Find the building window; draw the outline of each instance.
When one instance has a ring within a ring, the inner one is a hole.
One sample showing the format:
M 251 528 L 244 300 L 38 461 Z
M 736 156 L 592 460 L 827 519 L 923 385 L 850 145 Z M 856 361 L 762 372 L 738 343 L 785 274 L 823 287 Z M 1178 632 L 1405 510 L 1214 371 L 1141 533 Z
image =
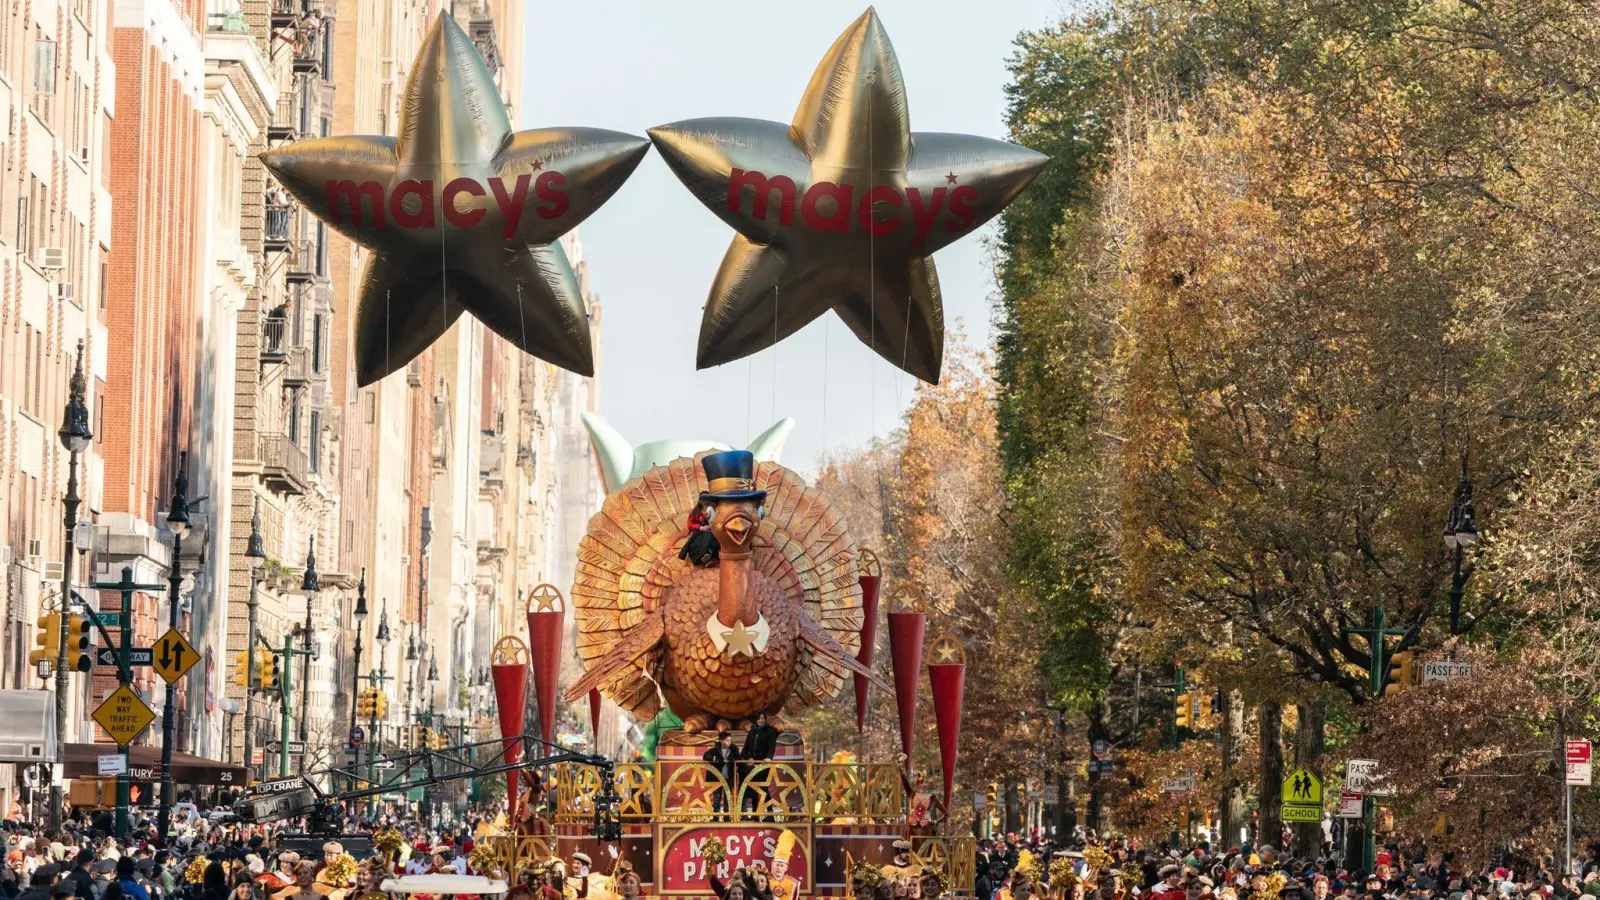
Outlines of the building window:
M 320 472 L 320 412 L 312 411 L 309 417 L 310 430 L 309 441 L 309 458 L 310 468 L 313 473 Z
M 34 67 L 33 86 L 35 93 L 33 99 L 34 109 L 47 124 L 50 122 L 50 99 L 56 90 L 57 45 L 55 41 L 44 37 L 41 30 L 36 30 L 36 37 L 34 43 Z
M 98 268 L 99 277 L 98 290 L 98 300 L 99 310 L 103 312 L 107 309 L 108 273 L 108 249 L 102 245 L 98 249 Z
M 322 371 L 323 316 L 318 313 L 313 315 L 312 344 L 312 371 L 318 373 Z
M 17 218 L 16 243 L 19 248 L 25 255 L 30 248 L 29 238 L 30 234 L 29 225 L 30 221 L 29 210 L 29 197 L 19 197 Z

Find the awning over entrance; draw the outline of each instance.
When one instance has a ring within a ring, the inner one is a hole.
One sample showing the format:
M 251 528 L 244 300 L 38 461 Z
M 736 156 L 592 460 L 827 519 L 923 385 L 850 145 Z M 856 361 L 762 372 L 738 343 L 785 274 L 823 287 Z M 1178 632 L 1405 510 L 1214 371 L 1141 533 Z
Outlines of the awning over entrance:
M 183 753 L 173 752 L 173 779 L 176 784 L 244 787 L 247 783 L 244 767 Z M 118 747 L 109 743 L 74 743 L 66 746 L 65 778 L 71 779 L 98 775 L 98 756 L 118 754 Z M 152 746 L 132 746 L 129 752 L 129 773 L 133 781 L 152 782 L 161 780 L 161 748 Z

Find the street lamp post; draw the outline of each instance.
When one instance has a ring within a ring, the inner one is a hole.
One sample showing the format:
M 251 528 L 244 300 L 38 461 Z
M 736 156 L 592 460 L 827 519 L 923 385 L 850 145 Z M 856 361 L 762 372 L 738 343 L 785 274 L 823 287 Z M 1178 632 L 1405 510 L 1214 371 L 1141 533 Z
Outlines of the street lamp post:
M 260 577 L 266 558 L 260 526 L 259 496 L 255 500 L 245 555 L 250 569 L 250 589 L 247 606 L 248 610 L 246 654 L 246 684 L 244 712 L 244 762 L 247 770 L 253 777 L 256 773 L 254 758 L 254 697 L 258 688 L 255 661 L 258 621 Z
M 417 650 L 415 625 L 411 624 L 408 628 L 408 639 L 405 659 L 407 673 L 406 696 L 406 708 L 405 723 L 408 728 L 415 723 L 415 683 L 418 654 Z
M 1452 585 L 1450 595 L 1450 632 L 1452 636 L 1460 635 L 1461 603 L 1465 579 L 1462 570 L 1465 552 L 1477 544 L 1479 535 L 1475 525 L 1475 510 L 1472 497 L 1473 487 L 1467 473 L 1467 462 L 1463 456 L 1462 467 L 1462 476 L 1456 487 L 1452 505 L 1443 536 L 1445 545 L 1452 551 L 1453 559 Z
M 350 714 L 347 746 L 359 755 L 359 748 L 352 743 L 357 725 L 357 710 L 361 694 L 360 687 L 360 664 L 362 652 L 362 633 L 364 629 L 364 623 L 369 614 L 366 597 L 365 567 L 363 567 L 358 585 L 357 598 L 353 613 L 356 625 L 352 668 L 353 678 L 353 691 L 350 701 Z M 358 780 L 352 775 L 352 785 Z M 354 813 L 355 807 L 353 803 L 350 810 Z
M 426 729 L 431 733 L 435 726 L 434 714 L 436 686 L 439 679 L 437 664 L 436 652 L 430 651 L 427 679 L 429 686 L 428 691 L 429 697 Z M 438 804 L 438 793 L 431 787 L 425 792 L 425 796 L 432 795 L 432 800 L 429 804 L 430 815 L 434 813 Z
M 182 539 L 190 527 L 187 496 L 187 451 L 182 451 L 180 457 L 170 508 L 166 521 L 168 528 L 172 535 L 172 549 L 169 570 L 169 628 L 175 629 L 179 626 Z M 172 762 L 175 741 L 176 715 L 176 682 L 169 682 L 165 689 L 162 728 L 163 734 L 162 757 L 161 806 L 158 816 L 158 833 L 164 846 L 169 841 L 172 805 L 175 801 Z
M 312 620 L 315 597 L 320 590 L 319 576 L 316 569 L 315 552 L 315 535 L 312 535 L 309 543 L 305 570 L 301 588 L 306 597 L 306 615 L 302 632 L 302 642 L 303 660 L 302 666 L 301 715 L 299 726 L 299 739 L 304 747 L 308 738 L 309 700 L 310 667 L 313 653 L 312 640 Z M 302 749 L 302 765 L 304 761 L 305 749 Z
M 55 705 L 56 755 L 59 762 L 65 765 L 67 707 L 69 690 L 68 667 L 69 638 L 66 620 L 72 597 L 71 585 L 77 516 L 81 500 L 78 494 L 78 460 L 81 453 L 88 448 L 93 437 L 89 424 L 89 415 L 85 400 L 86 382 L 83 370 L 83 341 L 79 340 L 75 370 L 70 382 L 69 400 L 63 411 L 63 420 L 58 436 L 63 446 L 69 453 L 69 473 L 64 501 L 65 550 L 63 560 L 61 613 L 63 618 L 60 630 L 59 655 L 55 675 Z M 49 822 L 52 828 L 60 827 L 63 808 L 63 796 L 61 782 L 53 778 L 50 789 Z

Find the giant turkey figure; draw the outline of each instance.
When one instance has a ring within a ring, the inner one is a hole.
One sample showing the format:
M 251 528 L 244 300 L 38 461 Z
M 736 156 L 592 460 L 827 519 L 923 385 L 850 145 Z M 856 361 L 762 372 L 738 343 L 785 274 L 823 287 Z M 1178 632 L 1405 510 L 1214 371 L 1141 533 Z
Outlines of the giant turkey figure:
M 837 510 L 792 472 L 774 463 L 756 464 L 750 451 L 732 450 L 654 467 L 609 496 L 580 543 L 575 598 L 579 651 L 589 671 L 565 693 L 570 702 L 597 687 L 636 717 L 653 718 L 663 701 L 683 720 L 686 733 L 737 725 L 764 711 L 773 717 L 786 707 L 814 705 L 834 695 L 850 670 L 880 680 L 855 660 L 863 614 L 852 546 Z M 698 569 L 676 555 L 687 535 L 687 516 L 700 501 L 712 504 L 711 530 L 722 547 L 718 565 Z

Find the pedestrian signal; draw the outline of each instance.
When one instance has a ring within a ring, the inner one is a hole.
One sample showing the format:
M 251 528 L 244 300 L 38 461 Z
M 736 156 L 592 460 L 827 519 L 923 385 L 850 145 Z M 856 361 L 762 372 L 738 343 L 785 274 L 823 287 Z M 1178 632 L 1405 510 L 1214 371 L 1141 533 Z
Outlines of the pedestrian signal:
M 250 684 L 249 678 L 251 670 L 250 653 L 246 651 L 241 651 L 234 656 L 235 664 L 234 685 L 248 688 Z

